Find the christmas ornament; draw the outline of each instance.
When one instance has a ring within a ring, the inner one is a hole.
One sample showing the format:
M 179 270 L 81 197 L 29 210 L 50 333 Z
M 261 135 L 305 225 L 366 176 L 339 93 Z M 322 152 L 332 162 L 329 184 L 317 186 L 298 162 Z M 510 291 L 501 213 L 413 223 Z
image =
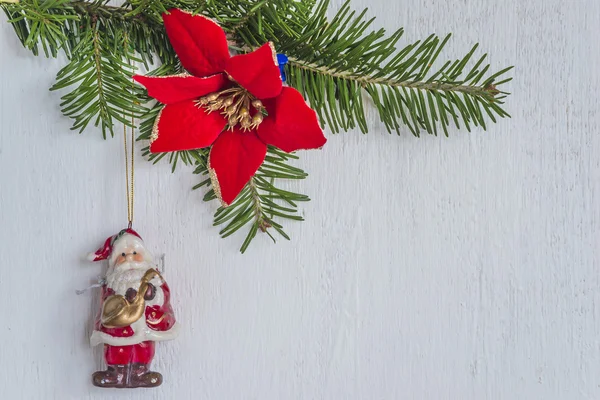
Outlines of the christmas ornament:
M 100 387 L 117 388 L 154 387 L 162 384 L 162 375 L 149 369 L 155 354 L 156 342 L 174 339 L 177 335 L 179 327 L 170 304 L 170 289 L 154 264 L 152 256 L 145 246 L 140 236 L 133 229 L 125 229 L 106 240 L 103 246 L 89 256 L 90 261 L 108 260 L 109 266 L 102 289 L 100 310 L 96 318 L 94 330 L 91 337 L 92 346 L 103 344 L 107 370 L 93 373 L 93 384 Z
M 82 132 L 95 124 L 105 137 L 114 135 L 115 122 L 133 125 L 121 112 L 140 120 L 138 140 L 151 142 L 142 152 L 151 162 L 168 161 L 174 170 L 182 163 L 192 166 L 199 179 L 194 189 L 206 188 L 204 201 L 220 200 L 222 206 L 215 210 L 214 224 L 223 238 L 245 229 L 247 233 L 240 250 L 244 252 L 260 231 L 275 240 L 274 232 L 289 240 L 282 224 L 287 221 L 302 221 L 301 203 L 311 200 L 306 195 L 291 191 L 287 180 L 303 180 L 309 175 L 293 164 L 298 157 L 295 150 L 320 148 L 326 142 L 321 129 L 326 125 L 329 132 L 376 129 L 419 137 L 422 133 L 450 135 L 458 129 L 486 128 L 509 115 L 503 107 L 511 67 L 494 70 L 486 60 L 487 54 L 477 57 L 477 44 L 454 60 L 443 55 L 451 36 L 439 37 L 433 34 L 421 40 L 405 41 L 403 28 L 390 32 L 373 27 L 374 19 L 366 11 L 356 12 L 347 0 L 332 12 L 329 0 L 235 0 L 111 2 L 60 0 L 52 1 L 0 0 L 0 4 L 22 45 L 37 55 L 41 50 L 49 57 L 63 53 L 68 63 L 59 72 L 53 89 L 64 92 L 61 104 L 63 114 L 73 119 L 73 129 Z M 135 77 L 142 86 L 131 86 L 131 77 L 136 73 L 131 61 L 142 63 L 149 75 Z M 368 126 L 368 114 L 380 118 L 380 125 Z M 357 160 L 367 169 L 369 160 Z
M 92 346 L 104 345 L 104 358 L 108 369 L 95 372 L 92 377 L 93 384 L 98 387 L 115 388 L 157 387 L 162 383 L 162 375 L 149 369 L 155 353 L 155 342 L 174 339 L 178 332 L 178 326 L 170 302 L 170 289 L 154 262 L 154 257 L 147 249 L 140 235 L 132 229 L 134 213 L 134 129 L 131 134 L 131 159 L 128 158 L 127 130 L 124 126 L 124 139 L 128 226 L 113 236 L 109 237 L 99 249 L 88 255 L 88 261 L 108 261 L 108 270 L 101 286 L 101 302 L 90 341 Z
M 267 153 L 267 146 L 272 145 L 288 153 L 303 149 L 316 149 L 322 147 L 326 141 L 315 112 L 308 106 L 300 93 L 293 88 L 283 87 L 279 61 L 272 43 L 265 44 L 253 52 L 231 57 L 225 32 L 215 22 L 201 15 L 195 15 L 176 9 L 172 9 L 163 15 L 166 32 L 182 64 L 192 75 L 183 74 L 157 77 L 135 75 L 134 79 L 146 87 L 149 95 L 165 105 L 157 117 L 151 138 L 150 152 L 168 152 L 197 149 L 212 146 L 207 163 L 215 193 L 225 206 L 231 204 L 263 162 Z

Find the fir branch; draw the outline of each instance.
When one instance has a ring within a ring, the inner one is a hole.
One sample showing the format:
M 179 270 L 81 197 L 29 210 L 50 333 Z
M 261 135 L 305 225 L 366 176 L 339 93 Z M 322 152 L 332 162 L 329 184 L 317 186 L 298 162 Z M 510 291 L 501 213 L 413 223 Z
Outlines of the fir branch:
M 328 2 L 323 0 L 317 7 L 300 38 L 286 42 L 290 46 L 288 72 L 290 84 L 301 91 L 318 113 L 322 122 L 335 132 L 351 129 L 358 125 L 364 133 L 368 130 L 362 97 L 365 92 L 379 112 L 381 120 L 389 131 L 400 132 L 401 125 L 405 125 L 417 137 L 422 129 L 431 134 L 436 134 L 440 125 L 446 135 L 451 121 L 459 128 L 463 124 L 469 130 L 472 123 L 486 128 L 486 120 L 510 116 L 502 109 L 503 99 L 508 95 L 497 88 L 511 79 L 504 79 L 495 84 L 510 68 L 506 68 L 495 74 L 485 76 L 491 66 L 482 64 L 487 55 L 482 56 L 467 74 L 465 70 L 477 48 L 477 44 L 461 60 L 447 61 L 435 73 L 429 73 L 450 38 L 450 34 L 442 40 L 434 35 L 401 48 L 396 47 L 403 34 L 402 28 L 387 37 L 383 29 L 367 32 L 374 19 L 365 18 L 366 10 L 359 14 L 351 10 L 347 1 L 328 24 L 326 14 Z
M 131 77 L 135 71 L 128 60 L 138 60 L 131 54 L 131 46 L 126 32 L 113 29 L 109 26 L 101 27 L 99 18 L 92 18 L 81 23 L 89 24 L 89 29 L 84 30 L 85 34 L 73 49 L 73 56 L 67 65 L 57 73 L 57 81 L 50 90 L 56 90 L 74 87 L 72 91 L 63 96 L 61 105 L 63 113 L 67 116 L 75 120 L 72 129 L 82 131 L 93 121 L 95 126 L 100 126 L 104 137 L 109 133 L 113 137 L 115 120 L 131 127 L 131 115 L 137 118 L 145 113 L 145 108 L 139 105 L 138 99 L 141 94 L 141 89 L 134 87 Z M 123 53 L 115 52 L 118 48 L 123 49 Z
M 367 75 L 360 75 L 356 74 L 351 71 L 340 71 L 312 63 L 304 63 L 300 60 L 294 57 L 289 57 L 289 61 L 292 66 L 315 73 L 356 82 L 365 87 L 369 84 L 373 84 L 394 87 L 402 87 L 412 89 L 435 91 L 435 90 L 460 92 L 476 96 L 486 96 L 493 93 L 493 89 L 476 86 L 464 85 L 453 83 L 446 83 L 439 81 L 401 81 L 393 78 L 377 77 L 377 78 Z
M 365 92 L 377 109 L 388 131 L 399 131 L 402 123 L 417 137 L 421 130 L 436 134 L 440 124 L 447 135 L 450 122 L 470 129 L 471 124 L 486 127 L 486 121 L 508 116 L 501 106 L 506 94 L 497 87 L 509 81 L 500 75 L 484 77 L 490 65 L 482 66 L 485 56 L 480 59 L 473 70 L 465 76 L 463 72 L 476 47 L 461 60 L 448 61 L 435 73 L 427 75 L 450 37 L 441 40 L 433 34 L 423 42 L 418 41 L 401 48 L 396 47 L 404 31 L 400 29 L 387 37 L 383 29 L 369 32 L 373 19 L 366 19 L 366 9 L 360 13 L 351 10 L 347 1 L 333 18 L 327 19 L 328 1 L 300 0 L 137 0 L 118 6 L 111 6 L 102 1 L 87 1 L 49 0 L 39 4 L 37 0 L 26 0 L 19 4 L 3 5 L 21 41 L 36 54 L 38 43 L 42 44 L 45 53 L 55 55 L 61 48 L 69 55 L 87 33 L 77 25 L 89 19 L 98 20 L 101 27 L 109 34 L 130 36 L 135 50 L 146 67 L 152 64 L 157 54 L 162 62 L 175 63 L 175 56 L 162 27 L 161 13 L 171 7 L 179 7 L 203 14 L 217 20 L 236 42 L 238 48 L 254 48 L 272 40 L 279 50 L 291 56 L 288 71 L 290 84 L 300 90 L 323 121 L 334 132 L 360 127 L 363 132 L 368 131 L 363 100 Z
M 72 21 L 76 21 L 78 17 L 72 14 L 69 0 L 51 0 L 40 2 L 36 0 L 30 2 L 10 3 L 3 3 L 1 5 L 9 19 L 8 22 L 12 24 L 16 34 L 24 47 L 32 51 L 34 55 L 38 55 L 39 51 L 38 45 L 42 45 L 46 57 L 56 57 L 59 51 L 64 45 L 68 38 L 67 32 L 65 32 L 64 27 L 69 26 Z
M 53 90 L 69 89 L 61 105 L 64 114 L 75 120 L 73 127 L 81 132 L 92 122 L 101 127 L 104 136 L 112 135 L 114 122 L 130 125 L 130 116 L 141 117 L 139 140 L 149 140 L 156 115 L 162 106 L 158 104 L 148 110 L 141 106 L 150 100 L 138 86 L 132 88 L 130 60 L 143 63 L 148 70 L 158 59 L 162 65 L 151 73 L 161 75 L 181 72 L 182 68 L 166 36 L 161 16 L 164 11 L 175 7 L 204 15 L 217 21 L 227 33 L 233 48 L 239 51 L 252 50 L 271 40 L 279 52 L 289 55 L 287 70 L 288 83 L 299 90 L 317 112 L 322 122 L 333 132 L 355 128 L 368 132 L 364 105 L 367 101 L 373 104 L 387 130 L 400 133 L 405 127 L 418 137 L 422 131 L 437 135 L 440 128 L 448 136 L 450 124 L 470 130 L 473 125 L 485 128 L 490 121 L 509 116 L 502 106 L 507 94 L 499 88 L 512 79 L 506 76 L 509 67 L 492 74 L 485 55 L 472 62 L 477 45 L 459 60 L 439 62 L 450 35 L 443 38 L 432 35 L 424 40 L 400 45 L 403 29 L 387 34 L 384 29 L 372 30 L 373 18 L 366 18 L 366 10 L 355 12 L 346 1 L 332 19 L 328 17 L 329 0 L 130 0 L 118 5 L 108 5 L 106 0 L 23 0 L 17 4 L 0 3 L 23 46 L 37 55 L 41 46 L 46 56 L 57 56 L 62 50 L 69 62 L 59 73 Z M 242 247 L 244 252 L 260 230 L 269 234 L 273 230 L 288 238 L 278 220 L 299 220 L 297 202 L 309 200 L 305 195 L 284 191 L 279 186 L 279 179 L 305 179 L 306 173 L 288 164 L 296 157 L 270 147 L 265 163 L 230 207 L 217 209 L 214 225 L 224 225 L 220 235 L 226 238 L 245 226 L 250 228 Z M 143 152 L 154 163 L 167 158 L 174 171 L 179 163 L 194 165 L 196 174 L 205 175 L 209 149 L 157 154 L 150 154 L 147 146 Z M 196 188 L 210 186 L 210 180 L 206 177 Z M 216 198 L 210 189 L 203 199 L 208 201 Z
M 268 4 L 267 0 L 263 0 L 252 7 L 247 14 L 243 16 L 239 22 L 235 23 L 232 27 L 228 28 L 228 30 L 231 35 L 235 35 L 238 31 L 247 25 L 251 19 L 257 16 L 260 21 L 261 19 L 260 12 L 261 8 L 262 8 Z
M 289 161 L 297 159 L 297 156 L 285 153 L 275 148 L 270 147 L 264 163 L 255 175 L 245 187 L 232 204 L 227 207 L 221 207 L 216 211 L 213 226 L 224 225 L 219 234 L 224 238 L 229 237 L 243 228 L 249 226 L 248 232 L 240 250 L 243 254 L 259 231 L 265 233 L 275 242 L 275 238 L 269 230 L 274 230 L 286 239 L 290 239 L 279 222 L 284 220 L 303 221 L 303 217 L 298 214 L 298 202 L 305 202 L 310 200 L 308 196 L 284 190 L 275 185 L 275 181 L 279 179 L 286 179 L 299 180 L 304 179 L 308 176 L 303 170 L 289 165 Z M 203 149 L 192 154 L 196 167 L 193 174 L 204 176 L 203 180 L 193 188 L 194 190 L 205 187 L 210 188 L 204 197 L 204 201 L 211 201 L 217 198 L 211 186 L 207 167 L 208 149 Z

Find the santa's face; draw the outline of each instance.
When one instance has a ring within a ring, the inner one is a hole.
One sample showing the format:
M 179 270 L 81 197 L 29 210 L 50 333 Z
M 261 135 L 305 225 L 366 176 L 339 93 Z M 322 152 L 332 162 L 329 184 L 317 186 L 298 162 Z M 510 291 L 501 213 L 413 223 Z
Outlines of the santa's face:
M 114 263 L 109 269 L 107 275 L 107 285 L 119 294 L 124 294 L 128 288 L 138 289 L 141 279 L 147 270 L 152 267 L 143 254 L 144 250 L 136 246 L 131 245 L 122 249 L 115 259 Z
M 132 246 L 129 246 L 122 251 L 116 258 L 114 264 L 115 268 L 122 266 L 124 264 L 136 264 L 144 261 L 144 257 L 141 253 L 137 251 L 136 247 Z

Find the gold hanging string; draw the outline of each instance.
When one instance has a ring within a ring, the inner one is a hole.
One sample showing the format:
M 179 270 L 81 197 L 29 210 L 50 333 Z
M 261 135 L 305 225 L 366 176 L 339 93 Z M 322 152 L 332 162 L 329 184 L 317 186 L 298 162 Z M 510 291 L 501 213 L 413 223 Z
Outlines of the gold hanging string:
M 134 118 L 132 114 L 131 119 L 131 155 L 129 161 L 128 152 L 127 125 L 123 124 L 124 140 L 125 166 L 126 182 L 127 207 L 128 227 L 131 228 L 133 223 L 134 213 L 134 160 L 135 148 L 134 146 L 135 140 Z
M 131 229 L 132 227 L 134 216 L 134 165 L 135 143 L 135 124 L 134 113 L 132 109 L 131 114 L 131 151 L 130 159 L 129 161 L 128 156 L 127 124 L 123 123 L 125 164 L 126 184 L 128 228 Z M 128 57 L 129 65 L 132 71 L 132 78 L 131 83 L 133 92 L 135 84 L 133 77 L 133 72 L 134 68 L 132 59 Z M 125 49 L 129 49 L 128 45 L 127 36 L 125 36 L 124 40 Z M 123 116 L 124 121 L 126 116 L 124 109 Z

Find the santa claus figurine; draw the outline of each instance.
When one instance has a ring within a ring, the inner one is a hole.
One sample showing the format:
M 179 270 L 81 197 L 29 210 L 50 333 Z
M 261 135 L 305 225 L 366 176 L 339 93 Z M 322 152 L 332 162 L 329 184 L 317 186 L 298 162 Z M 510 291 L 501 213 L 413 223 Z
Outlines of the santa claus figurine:
M 95 372 L 93 376 L 93 384 L 100 387 L 121 388 L 156 387 L 162 383 L 162 375 L 149 369 L 155 353 L 155 342 L 174 339 L 179 331 L 170 302 L 170 289 L 154 265 L 152 256 L 146 249 L 140 236 L 133 229 L 124 229 L 114 236 L 108 238 L 100 249 L 88 256 L 91 261 L 108 260 L 108 268 L 105 281 L 102 287 L 101 308 L 95 322 L 95 328 L 91 338 L 92 346 L 104 343 L 104 355 L 108 370 Z

